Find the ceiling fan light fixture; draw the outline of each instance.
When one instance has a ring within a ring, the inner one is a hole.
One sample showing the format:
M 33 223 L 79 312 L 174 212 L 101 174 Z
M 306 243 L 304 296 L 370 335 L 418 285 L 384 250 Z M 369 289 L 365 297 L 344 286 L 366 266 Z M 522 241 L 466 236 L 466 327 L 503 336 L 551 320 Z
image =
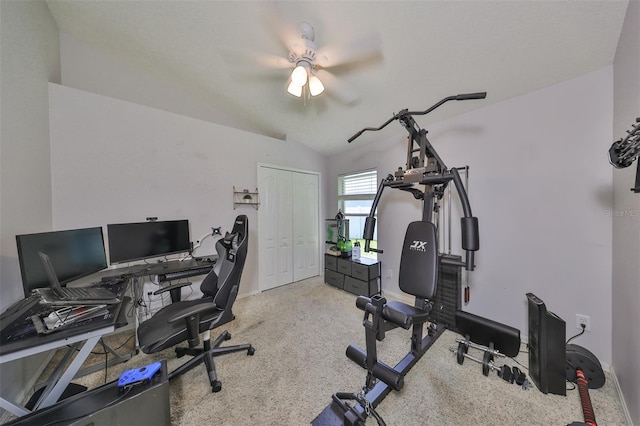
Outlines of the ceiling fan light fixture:
M 292 80 L 287 89 L 287 92 L 294 96 L 299 97 L 303 96 L 302 95 L 302 86 L 297 85 L 294 81 L 293 82 Z
M 316 76 L 314 75 L 309 78 L 309 89 L 311 96 L 316 96 L 320 94 L 324 91 L 324 86 L 320 79 Z
M 291 75 L 292 82 L 301 87 L 307 83 L 308 73 L 307 67 L 308 69 L 309 65 L 305 62 L 300 61 L 297 65 L 292 72 Z

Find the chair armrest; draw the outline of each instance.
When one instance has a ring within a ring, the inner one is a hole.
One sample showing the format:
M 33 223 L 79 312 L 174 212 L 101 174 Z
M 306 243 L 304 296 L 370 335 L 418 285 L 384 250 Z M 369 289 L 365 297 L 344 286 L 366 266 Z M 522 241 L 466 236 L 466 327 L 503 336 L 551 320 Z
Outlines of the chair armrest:
M 177 321 L 182 320 L 191 316 L 198 315 L 202 313 L 208 312 L 212 312 L 220 309 L 209 300 L 207 300 L 200 304 L 189 306 L 177 312 L 173 315 L 166 321 L 169 323 L 173 323 Z
M 158 295 L 168 291 L 190 285 L 193 283 L 189 282 L 185 282 L 183 283 L 178 283 L 174 284 L 164 287 L 160 288 L 160 289 L 153 292 L 153 295 Z

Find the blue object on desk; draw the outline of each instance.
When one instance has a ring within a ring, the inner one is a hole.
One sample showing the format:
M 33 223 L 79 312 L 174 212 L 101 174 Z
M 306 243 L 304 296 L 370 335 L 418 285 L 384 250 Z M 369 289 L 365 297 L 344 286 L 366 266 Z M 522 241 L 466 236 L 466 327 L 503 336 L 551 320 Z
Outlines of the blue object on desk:
M 160 362 L 155 362 L 153 363 L 139 368 L 133 369 L 128 370 L 122 373 L 118 381 L 118 388 L 121 390 L 125 389 L 128 386 L 139 384 L 144 384 L 150 381 L 153 376 L 161 369 L 162 363 Z

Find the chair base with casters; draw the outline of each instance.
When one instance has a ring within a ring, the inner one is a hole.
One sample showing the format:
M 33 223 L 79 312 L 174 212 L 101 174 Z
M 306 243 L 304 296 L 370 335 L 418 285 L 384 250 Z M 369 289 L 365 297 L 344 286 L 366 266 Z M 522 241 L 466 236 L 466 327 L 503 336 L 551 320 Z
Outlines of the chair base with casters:
M 186 355 L 194 357 L 177 368 L 169 374 L 169 380 L 185 373 L 189 371 L 204 361 L 208 374 L 210 383 L 212 388 L 212 392 L 219 392 L 222 388 L 222 383 L 218 380 L 215 366 L 214 357 L 236 352 L 247 351 L 247 355 L 253 355 L 256 349 L 250 344 L 245 344 L 223 347 L 219 347 L 223 342 L 231 339 L 231 334 L 226 330 L 212 342 L 209 336 L 205 336 L 202 348 L 179 347 L 175 349 L 177 357 L 180 358 Z
M 232 308 L 238 293 L 239 284 L 246 256 L 248 240 L 248 219 L 244 214 L 236 218 L 232 232 L 227 234 L 215 243 L 219 258 L 214 267 L 204 279 L 200 287 L 204 297 L 194 300 L 176 301 L 158 311 L 155 315 L 140 325 L 137 331 L 140 349 L 145 353 L 155 353 L 186 342 L 189 347 L 179 347 L 174 350 L 179 358 L 188 355 L 194 357 L 169 373 L 169 381 L 189 371 L 201 363 L 205 364 L 213 393 L 220 391 L 222 386 L 217 376 L 214 357 L 235 352 L 246 351 L 248 355 L 253 355 L 255 350 L 250 344 L 222 347 L 222 342 L 231 338 L 231 334 L 226 330 L 211 342 L 211 331 L 235 319 Z M 203 344 L 199 349 L 201 333 Z

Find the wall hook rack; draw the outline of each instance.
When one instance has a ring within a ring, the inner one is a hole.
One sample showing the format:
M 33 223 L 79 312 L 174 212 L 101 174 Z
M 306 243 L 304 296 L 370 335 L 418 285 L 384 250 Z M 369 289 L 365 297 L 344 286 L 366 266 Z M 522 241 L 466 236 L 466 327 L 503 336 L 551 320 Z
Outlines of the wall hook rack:
M 233 190 L 233 205 L 234 211 L 238 206 L 245 205 L 249 205 L 253 206 L 257 210 L 260 203 L 258 190 L 256 187 L 255 191 L 250 191 L 247 189 L 237 190 L 234 185 Z

